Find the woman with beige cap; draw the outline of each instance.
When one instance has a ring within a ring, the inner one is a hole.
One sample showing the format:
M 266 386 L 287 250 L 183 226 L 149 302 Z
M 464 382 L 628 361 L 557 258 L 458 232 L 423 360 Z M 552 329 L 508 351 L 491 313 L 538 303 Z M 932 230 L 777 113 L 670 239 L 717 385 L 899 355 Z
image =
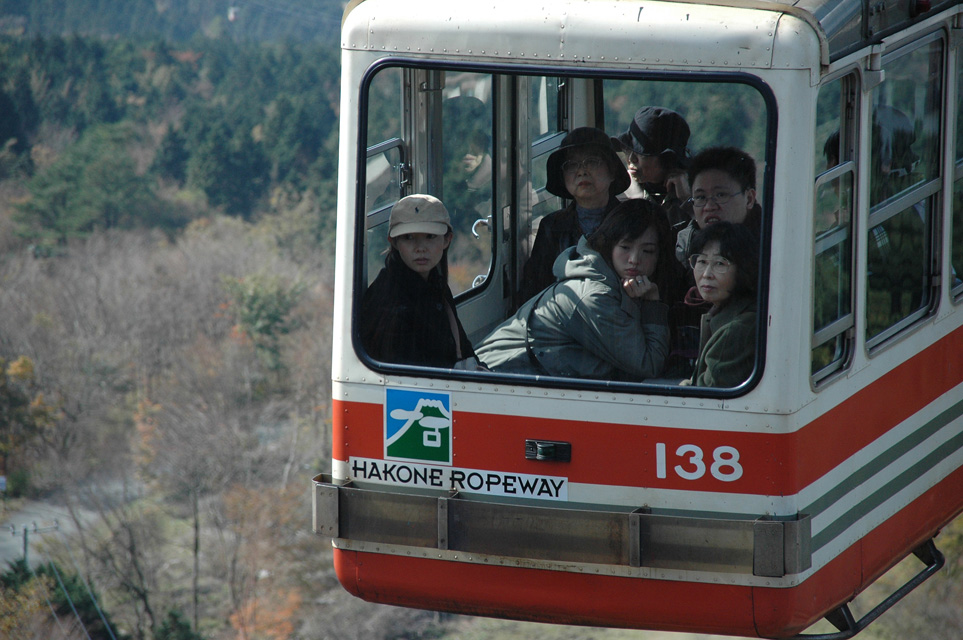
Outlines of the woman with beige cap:
M 368 355 L 378 361 L 413 365 L 452 368 L 458 363 L 474 358 L 474 351 L 458 318 L 452 293 L 448 285 L 447 250 L 453 237 L 448 210 L 441 201 L 430 195 L 416 194 L 400 199 L 391 210 L 388 233 L 390 246 L 383 269 L 366 291 L 360 309 L 361 342 Z

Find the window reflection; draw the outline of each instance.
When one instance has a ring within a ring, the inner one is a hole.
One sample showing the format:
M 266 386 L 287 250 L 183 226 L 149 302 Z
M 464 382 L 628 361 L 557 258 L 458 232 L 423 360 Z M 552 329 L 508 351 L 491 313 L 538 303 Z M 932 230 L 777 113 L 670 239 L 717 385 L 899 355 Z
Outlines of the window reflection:
M 874 90 L 870 153 L 870 195 L 872 208 L 867 232 L 866 334 L 871 346 L 925 314 L 932 298 L 932 291 L 928 283 L 932 249 L 930 238 L 936 194 L 939 190 L 940 108 L 942 97 L 942 40 L 935 38 L 905 53 L 884 61 L 885 82 Z
M 852 307 L 853 249 L 852 219 L 854 198 L 855 166 L 853 159 L 853 145 L 846 142 L 851 139 L 851 124 L 843 119 L 843 99 L 855 79 L 845 78 L 824 87 L 819 94 L 816 129 L 815 166 L 817 176 L 813 224 L 814 257 L 813 310 L 813 341 L 811 368 L 817 382 L 842 367 L 851 351 L 848 331 L 853 325 Z

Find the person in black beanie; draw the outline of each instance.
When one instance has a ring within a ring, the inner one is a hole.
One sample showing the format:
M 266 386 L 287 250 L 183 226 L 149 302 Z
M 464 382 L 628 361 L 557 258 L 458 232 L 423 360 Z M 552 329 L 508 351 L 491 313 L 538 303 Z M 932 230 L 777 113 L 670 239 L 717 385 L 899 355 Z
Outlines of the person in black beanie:
M 689 222 L 693 213 L 689 201 L 691 190 L 686 173 L 690 158 L 687 146 L 690 134 L 689 126 L 680 114 L 664 107 L 647 106 L 639 109 L 627 130 L 611 139 L 614 148 L 623 153 L 631 181 L 629 189 L 623 194 L 623 198 L 643 198 L 661 206 L 666 213 L 670 226 L 679 229 Z

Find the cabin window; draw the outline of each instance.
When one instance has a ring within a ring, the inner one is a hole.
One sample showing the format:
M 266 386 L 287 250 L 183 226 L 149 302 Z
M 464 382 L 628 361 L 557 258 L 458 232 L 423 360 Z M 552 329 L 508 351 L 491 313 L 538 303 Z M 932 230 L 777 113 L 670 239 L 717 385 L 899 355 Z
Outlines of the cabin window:
M 365 176 L 364 209 L 367 221 L 366 256 L 365 268 L 368 283 L 374 278 L 382 266 L 387 245 L 386 225 L 390 208 L 403 194 L 406 166 L 405 147 L 402 138 L 402 114 L 398 108 L 402 104 L 404 83 L 401 68 L 384 69 L 373 78 L 368 88 L 369 116 L 366 123 L 367 149 L 365 157 L 366 171 Z
M 926 314 L 934 299 L 932 286 L 933 258 L 932 231 L 940 185 L 940 160 L 943 48 L 943 41 L 935 36 L 921 44 L 884 58 L 885 81 L 872 92 L 872 124 L 870 132 L 870 214 L 867 228 L 866 335 L 868 347 L 872 348 Z
M 527 128 L 523 133 L 525 140 L 530 148 L 528 174 L 532 183 L 525 188 L 531 192 L 525 195 L 531 198 L 531 214 L 527 249 L 529 249 L 537 231 L 537 226 L 541 218 L 563 206 L 562 199 L 548 192 L 546 188 L 547 180 L 547 162 L 550 155 L 560 144 L 566 133 L 563 128 L 562 118 L 563 112 L 558 108 L 562 104 L 566 86 L 563 78 L 548 76 L 533 76 L 518 79 L 521 86 L 526 87 L 528 122 Z
M 494 93 L 492 74 L 468 72 L 444 72 L 441 88 L 441 131 L 440 150 L 433 144 L 430 149 L 442 163 L 441 187 L 433 192 L 447 206 L 455 234 L 448 252 L 450 285 L 455 295 L 482 285 L 487 279 L 492 256 L 493 192 L 494 185 L 492 152 Z
M 357 272 L 355 281 L 356 335 L 361 335 L 361 299 L 384 265 L 391 206 L 406 194 L 427 193 L 440 198 L 450 213 L 455 238 L 448 250 L 448 281 L 457 302 L 457 317 L 476 350 L 500 326 L 518 316 L 524 272 L 541 219 L 568 206 L 565 188 L 549 194 L 548 161 L 571 131 L 579 127 L 603 128 L 605 145 L 596 156 L 559 158 L 559 176 L 563 161 L 614 173 L 623 191 L 632 179 L 609 139 L 628 131 L 637 111 L 646 106 L 662 106 L 683 116 L 691 133 L 684 156 L 687 160 L 712 146 L 750 155 L 756 170 L 746 185 L 742 175 L 712 185 L 699 210 L 741 202 L 744 223 L 735 225 L 751 247 L 737 259 L 753 260 L 733 289 L 739 301 L 740 352 L 727 354 L 738 372 L 720 382 L 696 382 L 713 391 L 678 384 L 693 374 L 699 354 L 700 314 L 710 306 L 686 304 L 686 295 L 692 284 L 688 255 L 679 256 L 675 234 L 684 228 L 699 226 L 688 215 L 673 229 L 660 199 L 645 215 L 665 215 L 650 226 L 653 234 L 662 229 L 662 244 L 646 239 L 666 259 L 658 278 L 665 286 L 658 301 L 621 300 L 624 287 L 632 286 L 632 267 L 614 266 L 616 249 L 627 252 L 618 238 L 610 239 L 605 258 L 612 274 L 615 308 L 634 320 L 619 326 L 604 310 L 593 324 L 587 305 L 566 304 L 576 296 L 559 294 L 557 316 L 532 314 L 521 320 L 555 323 L 540 334 L 543 358 L 574 363 L 565 371 L 496 369 L 465 375 L 529 377 L 520 381 L 546 386 L 638 389 L 640 384 L 658 384 L 661 393 L 711 395 L 742 386 L 757 373 L 761 350 L 757 319 L 764 316 L 766 296 L 758 284 L 766 281 L 763 244 L 768 237 L 769 136 L 774 134 L 772 97 L 764 85 L 743 74 L 672 77 L 662 75 L 605 77 L 588 73 L 578 76 L 517 73 L 512 68 L 454 65 L 431 67 L 386 61 L 372 68 L 361 88 L 360 115 L 367 138 L 361 152 L 358 211 L 365 223 L 359 227 Z M 665 331 L 663 353 L 652 356 L 634 331 L 656 323 Z M 734 281 L 738 271 L 716 259 L 700 271 Z M 607 197 L 627 199 L 668 195 L 635 187 L 624 193 L 608 191 Z M 691 188 L 672 206 L 692 212 Z M 582 345 L 582 352 L 570 355 L 568 338 Z M 650 302 L 665 306 L 665 314 L 646 311 Z M 587 273 L 576 276 L 587 282 L 602 281 Z M 418 363 L 385 361 L 386 368 Z M 588 318 L 576 332 L 575 316 Z M 753 167 L 740 156 L 734 166 Z M 572 334 L 552 334 L 556 325 Z M 422 369 L 425 375 L 451 375 Z M 705 246 L 716 251 L 720 241 Z
M 853 228 L 854 190 L 856 170 L 853 114 L 858 112 L 856 103 L 856 75 L 851 75 L 822 86 L 818 97 L 816 119 L 816 141 L 814 158 L 816 181 L 815 185 L 813 237 L 814 254 L 813 269 L 813 329 L 811 371 L 815 383 L 845 366 L 851 353 L 853 316 Z
M 951 260 L 950 287 L 956 297 L 963 296 L 963 56 L 957 55 L 957 97 L 955 101 L 956 115 L 956 134 L 952 212 Z
M 450 287 L 456 295 L 482 285 L 487 278 L 492 255 L 492 204 L 493 182 L 491 147 L 493 136 L 493 79 L 491 75 L 468 72 L 419 71 L 386 66 L 377 71 L 366 86 L 367 108 L 367 139 L 365 189 L 367 279 L 370 284 L 383 265 L 387 246 L 387 226 L 392 205 L 403 196 L 416 191 L 434 195 L 443 201 L 450 214 L 454 237 L 448 253 Z

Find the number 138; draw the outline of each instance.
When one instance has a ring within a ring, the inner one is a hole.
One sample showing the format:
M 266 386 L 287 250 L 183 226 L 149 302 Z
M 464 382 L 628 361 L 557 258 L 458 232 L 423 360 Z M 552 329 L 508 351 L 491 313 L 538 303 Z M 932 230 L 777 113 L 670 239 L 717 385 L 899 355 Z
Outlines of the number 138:
M 712 460 L 709 471 L 713 478 L 725 482 L 731 482 L 739 479 L 743 473 L 743 469 L 739 461 L 739 451 L 732 446 L 720 446 L 712 451 Z M 675 452 L 676 457 L 683 459 L 682 464 L 674 465 L 673 470 L 679 477 L 688 480 L 696 480 L 704 476 L 707 469 L 702 448 L 695 445 L 687 444 L 679 447 Z M 657 478 L 664 480 L 667 476 L 667 466 L 666 447 L 665 443 L 656 443 L 656 468 Z

